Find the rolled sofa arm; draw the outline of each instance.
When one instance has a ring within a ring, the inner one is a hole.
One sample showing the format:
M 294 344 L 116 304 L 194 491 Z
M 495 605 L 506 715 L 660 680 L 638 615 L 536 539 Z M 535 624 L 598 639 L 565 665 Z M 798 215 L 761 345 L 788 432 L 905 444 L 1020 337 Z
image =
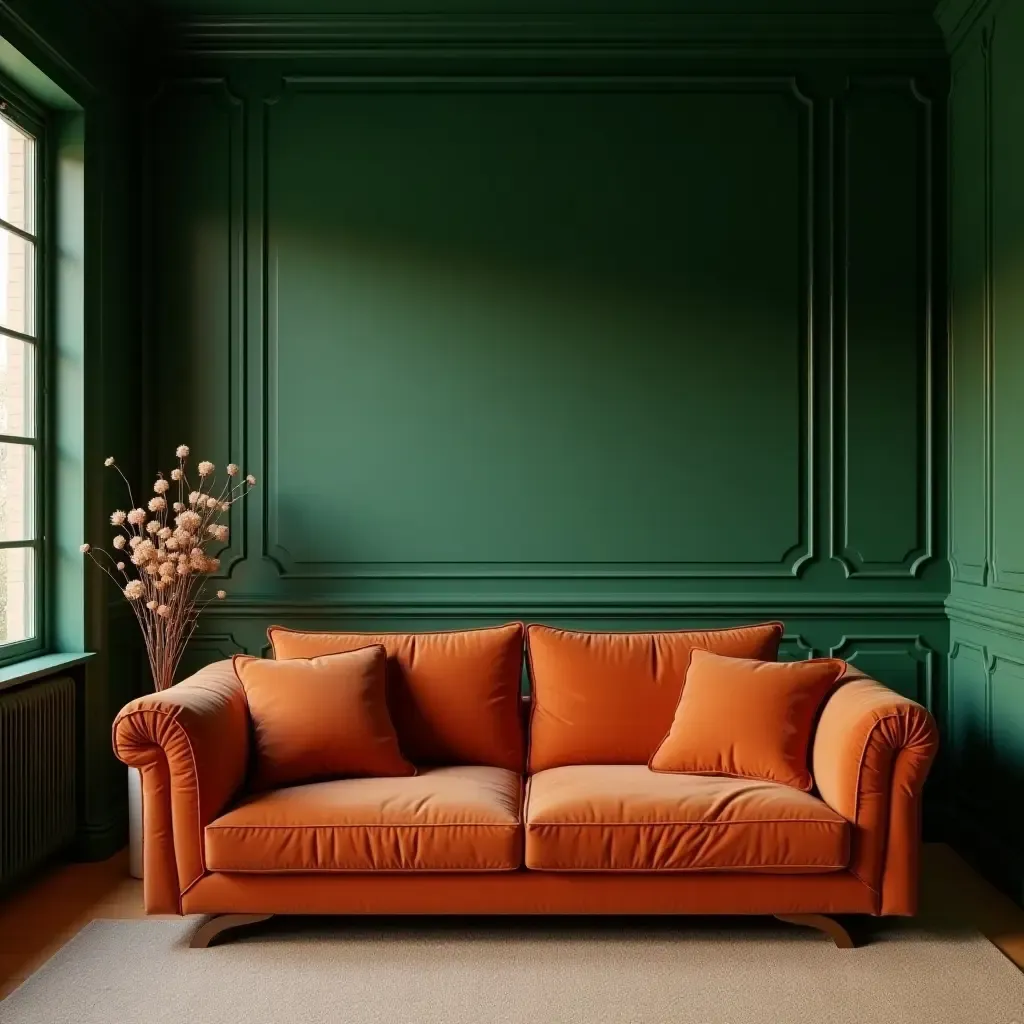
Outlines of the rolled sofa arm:
M 812 754 L 814 779 L 822 799 L 853 824 L 850 870 L 877 894 L 877 913 L 884 915 L 913 915 L 917 910 L 921 822 L 921 800 L 924 783 L 938 748 L 938 733 L 933 717 L 926 709 L 849 666 L 843 681 L 826 703 L 817 727 Z
M 219 815 L 244 782 L 249 758 L 249 714 L 243 688 L 236 677 L 230 659 L 210 665 L 174 687 L 133 700 L 118 714 L 113 726 L 113 748 L 120 761 L 140 769 L 143 789 L 143 840 L 145 905 L 149 913 L 181 913 L 181 896 L 206 873 L 203 830 L 212 819 Z

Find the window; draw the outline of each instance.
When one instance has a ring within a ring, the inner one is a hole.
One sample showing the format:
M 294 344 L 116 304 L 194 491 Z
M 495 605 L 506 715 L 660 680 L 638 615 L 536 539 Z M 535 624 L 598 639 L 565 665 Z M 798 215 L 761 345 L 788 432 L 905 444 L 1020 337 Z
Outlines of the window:
M 38 381 L 43 363 L 39 351 L 42 323 L 42 213 L 43 183 L 41 149 L 43 131 L 30 119 L 3 102 L 0 106 L 0 661 L 10 660 L 42 646 L 41 577 L 43 566 L 40 487 L 42 476 Z

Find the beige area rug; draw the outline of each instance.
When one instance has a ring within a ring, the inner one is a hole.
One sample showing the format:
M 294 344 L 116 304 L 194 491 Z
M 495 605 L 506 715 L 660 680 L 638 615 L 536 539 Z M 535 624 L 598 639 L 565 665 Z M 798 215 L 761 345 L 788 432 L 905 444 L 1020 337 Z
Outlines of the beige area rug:
M 186 948 L 196 921 L 94 921 L 0 1006 L 2 1024 L 356 1024 L 834 1024 L 1024 1024 L 1024 975 L 980 935 L 884 929 L 870 945 L 844 952 L 811 931 L 757 923 L 609 921 L 362 921 L 277 920 L 205 951 Z

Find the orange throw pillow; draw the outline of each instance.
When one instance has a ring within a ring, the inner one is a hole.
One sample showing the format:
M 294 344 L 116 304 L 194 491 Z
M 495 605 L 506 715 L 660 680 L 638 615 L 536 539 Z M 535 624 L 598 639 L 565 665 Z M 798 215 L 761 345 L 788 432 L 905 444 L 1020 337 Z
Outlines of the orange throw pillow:
M 808 792 L 815 786 L 808 766 L 811 737 L 820 706 L 845 670 L 845 662 L 834 658 L 789 662 L 770 662 L 728 657 L 693 649 L 671 728 L 649 762 L 650 769 L 657 772 L 722 775 L 776 782 Z
M 278 626 L 269 627 L 268 634 L 277 660 L 323 656 L 362 648 L 370 644 L 382 644 L 387 652 L 388 704 L 403 753 L 416 765 L 488 765 L 522 773 L 525 750 L 521 688 L 523 653 L 523 625 L 515 623 L 497 627 L 427 633 L 337 633 L 293 630 Z
M 275 661 L 236 654 L 232 662 L 245 692 L 254 729 L 256 748 L 256 788 L 265 789 L 321 779 L 348 776 L 414 776 L 416 768 L 403 757 L 386 705 L 386 656 L 383 646 L 375 645 L 351 652 L 324 657 Z
M 579 764 L 647 764 L 671 722 L 692 649 L 700 648 L 735 657 L 775 661 L 783 632 L 781 622 L 722 629 L 616 633 L 571 631 L 531 624 L 526 635 L 533 696 L 531 711 L 528 770 L 533 773 L 551 768 Z

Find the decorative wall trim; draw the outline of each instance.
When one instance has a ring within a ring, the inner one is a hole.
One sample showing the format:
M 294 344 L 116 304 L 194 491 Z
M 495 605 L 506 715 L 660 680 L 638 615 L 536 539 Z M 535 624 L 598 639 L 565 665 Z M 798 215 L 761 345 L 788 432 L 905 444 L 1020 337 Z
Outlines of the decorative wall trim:
M 830 557 L 841 564 L 847 577 L 872 578 L 916 578 L 935 557 L 936 511 L 934 418 L 933 249 L 934 184 L 933 179 L 933 103 L 914 78 L 874 77 L 859 76 L 847 80 L 839 131 L 834 133 L 833 211 L 835 257 L 831 262 L 833 300 L 830 421 L 831 471 L 829 534 Z M 872 560 L 852 536 L 849 507 L 850 491 L 848 448 L 850 439 L 848 370 L 849 364 L 849 226 L 850 222 L 849 171 L 849 114 L 846 102 L 853 87 L 860 85 L 905 92 L 918 104 L 920 127 L 919 234 L 917 239 L 921 273 L 920 310 L 921 335 L 918 339 L 922 374 L 917 387 L 922 417 L 918 459 L 917 541 L 898 562 Z
M 794 76 L 562 76 L 554 79 L 539 75 L 454 77 L 439 75 L 387 76 L 284 76 L 279 93 L 264 100 L 262 140 L 262 254 L 264 302 L 262 339 L 263 409 L 262 415 L 263 555 L 275 565 L 281 578 L 292 580 L 391 579 L 733 579 L 796 578 L 815 557 L 815 378 L 816 356 L 814 283 L 816 259 L 814 101 L 803 93 Z M 279 539 L 277 455 L 279 333 L 276 266 L 270 236 L 268 159 L 271 115 L 295 95 L 356 91 L 381 92 L 572 92 L 731 93 L 785 96 L 796 102 L 800 118 L 803 217 L 801 263 L 804 297 L 800 351 L 802 366 L 799 385 L 801 450 L 798 541 L 772 561 L 745 563 L 712 562 L 600 563 L 448 562 L 299 562 Z
M 330 596 L 295 599 L 255 595 L 213 603 L 203 614 L 203 620 L 271 618 L 446 617 L 465 619 L 500 616 L 514 618 L 545 614 L 572 616 L 627 618 L 687 617 L 694 618 L 746 617 L 763 621 L 785 617 L 813 619 L 874 620 L 893 618 L 945 621 L 946 613 L 941 594 L 930 600 L 888 597 L 850 602 L 825 595 L 800 599 L 742 595 L 687 594 L 669 599 L 610 594 L 600 596 L 527 594 L 492 597 L 468 594 L 449 597 L 388 596 L 379 598 Z
M 952 54 L 962 45 L 971 34 L 974 27 L 983 19 L 994 4 L 998 4 L 1002 0 L 941 0 L 934 10 L 935 19 L 945 38 L 947 51 Z
M 1002 559 L 998 541 L 1002 535 L 1019 530 L 1019 522 L 1006 523 L 1005 518 L 997 515 L 996 486 L 997 473 L 996 456 L 997 438 L 995 414 L 996 396 L 996 378 L 995 367 L 997 340 L 995 330 L 995 283 L 997 275 L 995 256 L 995 181 L 993 100 L 994 50 L 1002 2 L 990 6 L 991 21 L 981 29 L 980 43 L 985 60 L 986 224 L 985 335 L 985 426 L 987 437 L 986 457 L 988 514 L 987 519 L 987 557 L 989 586 L 1005 591 L 1024 592 L 1024 568 L 1007 569 Z M 1002 451 L 1016 448 L 1009 437 L 1000 439 Z M 1010 339 L 1004 337 L 1003 345 L 1011 344 Z M 1003 454 L 1004 470 L 1007 457 Z
M 164 80 L 147 105 L 151 115 L 162 103 L 173 103 L 176 97 L 188 93 L 213 97 L 226 103 L 230 112 L 228 176 L 228 259 L 227 278 L 231 284 L 229 294 L 226 298 L 228 311 L 228 386 L 225 400 L 227 423 L 229 458 L 245 461 L 248 451 L 248 430 L 246 317 L 248 240 L 247 179 L 246 173 L 248 120 L 246 99 L 234 92 L 226 76 L 197 77 Z M 248 554 L 248 520 L 244 503 L 236 503 L 229 512 L 230 545 L 220 554 L 222 565 L 215 578 L 227 578 L 236 564 L 245 560 Z M 157 465 L 167 464 L 168 451 L 149 451 L 146 456 Z M 149 156 L 152 160 L 153 145 L 150 141 Z M 155 197 L 148 196 L 149 203 L 155 202 Z
M 365 56 L 377 53 L 392 56 L 423 56 L 445 59 L 473 56 L 508 58 L 607 56 L 734 58 L 746 55 L 790 57 L 811 53 L 862 57 L 933 56 L 943 53 L 943 37 L 928 14 L 862 15 L 647 15 L 585 14 L 506 16 L 367 15 L 309 16 L 191 16 L 171 24 L 169 44 L 175 54 L 212 57 Z
M 946 611 L 951 621 L 965 623 L 1016 640 L 1024 641 L 1024 612 L 996 606 L 982 600 L 975 600 L 957 596 L 947 598 L 945 602 Z
M 957 557 L 956 477 L 958 464 L 954 444 L 957 432 L 956 402 L 958 391 L 956 354 L 951 301 L 947 309 L 947 328 L 949 341 L 948 382 L 948 407 L 949 413 L 947 447 L 948 468 L 947 505 L 949 512 L 949 557 L 952 580 L 986 587 L 991 577 L 992 523 L 992 433 L 991 406 L 992 384 L 992 324 L 991 319 L 992 241 L 991 78 L 990 42 L 989 30 L 984 28 L 978 50 L 982 63 L 983 95 L 983 150 L 982 155 L 983 209 L 984 286 L 982 290 L 981 343 L 982 373 L 982 453 L 983 481 L 982 486 L 984 549 L 980 563 L 967 562 Z M 968 65 L 965 58 L 953 74 L 951 87 L 956 88 L 956 75 Z M 952 236 L 951 195 L 947 213 Z M 949 269 L 952 286 L 952 263 Z
M 928 645 L 920 634 L 892 634 L 881 632 L 845 634 L 829 651 L 829 655 L 856 663 L 858 654 L 892 654 L 909 656 L 919 664 L 916 699 L 931 710 L 935 710 L 936 686 L 936 651 Z M 874 651 L 870 645 L 875 645 Z

